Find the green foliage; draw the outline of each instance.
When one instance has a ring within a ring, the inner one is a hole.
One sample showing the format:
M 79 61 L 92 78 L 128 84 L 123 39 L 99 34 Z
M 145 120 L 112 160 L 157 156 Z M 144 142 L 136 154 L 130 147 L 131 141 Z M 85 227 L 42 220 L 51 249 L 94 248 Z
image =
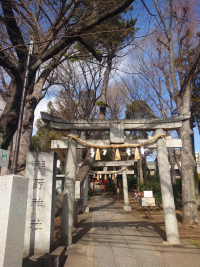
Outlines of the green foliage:
M 32 136 L 31 144 L 30 149 L 31 151 L 38 150 L 51 150 L 51 140 L 60 140 L 63 133 L 58 131 L 58 132 L 51 129 L 50 124 L 46 123 L 45 123 L 40 119 L 38 119 L 36 123 L 37 129 L 36 135 Z M 66 154 L 67 153 L 63 150 L 56 150 L 57 156 L 58 158 L 61 162 L 61 168 L 59 171 L 63 172 L 64 170 L 64 165 Z M 56 112 L 53 106 L 53 104 L 50 100 L 47 105 L 47 112 L 52 115 L 56 115 Z
M 149 175 L 148 178 L 148 186 L 149 190 L 153 191 L 153 194 L 155 198 L 156 205 L 159 206 L 161 205 L 162 201 L 161 189 L 160 184 L 160 179 L 158 174 L 154 174 L 156 175 Z M 177 179 L 179 180 L 176 180 L 176 184 L 173 185 L 173 193 L 175 202 L 180 198 L 182 190 L 181 179 Z M 145 190 L 147 190 L 146 182 L 143 183 L 145 184 L 141 184 L 140 180 L 137 184 L 138 191 L 142 192 Z
M 47 113 L 51 115 L 56 115 L 56 111 L 53 105 L 52 101 L 49 101 L 47 104 Z
M 106 103 L 102 101 L 98 101 L 94 104 L 97 106 L 108 107 L 110 108 L 110 106 Z
M 40 140 L 39 136 L 35 135 L 33 136 L 32 137 L 30 148 L 30 151 L 41 150 Z
M 107 149 L 107 151 L 105 155 L 103 155 L 103 149 L 100 149 L 101 160 L 104 161 L 112 161 L 112 150 L 111 149 Z
M 160 179 L 158 174 L 154 174 L 156 175 L 150 175 L 148 178 L 149 191 L 150 190 L 152 190 L 155 198 L 156 205 L 159 206 L 161 205 L 162 201 L 161 189 L 160 184 Z
M 109 194 L 110 195 L 112 196 L 116 194 L 117 190 L 116 189 L 116 185 L 113 180 L 109 180 L 106 184 L 106 190 Z
M 134 27 L 138 19 L 133 19 L 133 6 L 130 6 L 120 14 L 114 17 L 107 20 L 93 28 L 88 36 L 84 36 L 84 41 L 79 40 L 79 43 L 75 45 L 75 49 L 79 50 L 77 58 L 87 59 L 89 54 L 88 51 L 89 50 L 93 55 L 96 54 L 96 58 L 101 57 L 102 52 L 100 51 L 105 49 L 107 53 L 111 54 L 115 54 L 118 50 L 122 49 L 131 43 L 135 34 L 138 29 Z M 106 1 L 106 3 L 101 1 L 95 5 L 95 8 L 91 12 L 91 16 L 95 11 L 95 15 L 100 14 L 105 11 L 109 10 L 111 8 L 116 4 L 115 0 L 111 1 Z M 87 1 L 82 3 L 81 9 L 77 9 L 77 14 L 78 18 L 82 12 L 82 14 L 87 11 L 90 5 L 91 8 L 94 4 L 91 5 L 91 1 Z M 91 49 L 87 49 L 90 47 Z
M 159 175 L 157 174 L 153 175 L 149 175 L 148 178 L 148 190 L 153 191 L 153 194 L 155 198 L 155 202 L 157 206 L 160 206 L 162 202 L 161 190 L 160 186 L 160 182 Z M 143 192 L 145 190 L 147 190 L 146 182 L 143 183 L 145 184 L 141 184 L 141 183 L 139 180 L 137 184 L 138 188 L 138 191 Z
M 117 16 L 113 18 L 108 20 L 102 24 L 97 26 L 93 32 L 94 34 L 100 32 L 101 32 L 101 36 L 95 35 L 96 39 L 101 41 L 102 43 L 106 41 L 107 45 L 113 48 L 115 48 L 121 46 L 124 42 L 128 43 L 130 39 L 135 33 L 138 29 L 134 28 L 137 19 L 124 20 L 121 16 Z
M 141 182 L 138 178 L 137 185 L 137 190 L 140 192 L 144 192 L 142 191 L 146 190 L 146 183 L 141 183 Z
M 136 100 L 131 103 L 132 104 L 127 105 L 127 108 L 125 114 L 125 119 L 148 119 L 155 118 L 155 116 L 153 112 L 146 102 L 142 100 Z
M 50 150 L 51 148 L 51 140 L 55 140 L 60 139 L 61 135 L 61 133 L 59 132 L 53 131 L 48 123 L 44 123 L 41 119 L 38 119 L 36 123 L 37 129 L 36 135 L 35 135 L 32 137 L 30 150 Z M 51 101 L 49 101 L 47 105 L 47 113 L 51 115 L 55 115 L 55 111 L 56 112 Z
M 58 215 L 55 217 L 62 218 L 62 211 L 60 211 Z
M 40 119 L 38 119 L 36 123 L 36 125 L 38 129 L 36 133 L 37 134 L 32 137 L 31 146 L 31 150 L 50 150 L 51 148 L 51 140 L 55 140 L 60 139 L 61 135 L 60 133 L 52 130 L 49 124 L 45 123 Z
M 176 183 L 172 185 L 173 188 L 174 200 L 176 203 L 179 197 L 180 199 L 182 192 L 182 184 L 181 179 L 176 179 Z
M 127 175 L 128 190 L 129 189 L 138 187 L 137 186 L 137 177 L 134 175 L 128 174 L 130 175 Z
M 131 103 L 127 105 L 127 108 L 125 112 L 125 119 L 150 119 L 155 118 L 155 116 L 153 112 L 146 102 L 142 100 L 136 100 Z M 141 132 L 134 131 L 134 133 L 132 132 L 130 132 L 132 138 L 136 139 L 141 138 L 147 138 L 148 135 L 147 132 Z
M 93 31 L 94 35 L 94 40 L 97 45 L 102 44 L 108 46 L 113 49 L 118 47 L 125 43 L 129 44 L 129 41 L 133 39 L 132 38 L 137 30 L 135 26 L 137 19 L 133 19 L 132 17 L 133 11 L 133 6 L 131 6 L 119 15 L 114 17 L 95 27 Z M 112 2 L 114 6 L 116 1 L 109 1 L 112 6 Z M 108 8 L 108 6 L 104 6 L 104 8 Z M 99 36 L 98 32 L 102 32 Z
M 198 240 L 190 239 L 186 239 L 187 242 L 191 244 L 197 246 L 195 247 L 200 248 L 200 244 Z
M 88 191 L 88 200 L 93 194 L 93 192 L 91 188 L 89 188 Z
M 126 159 L 133 160 L 135 157 L 132 153 L 129 157 L 126 151 L 126 148 L 120 148 L 119 150 L 120 152 L 121 160 L 128 160 Z M 127 139 L 130 139 L 128 135 L 126 135 Z

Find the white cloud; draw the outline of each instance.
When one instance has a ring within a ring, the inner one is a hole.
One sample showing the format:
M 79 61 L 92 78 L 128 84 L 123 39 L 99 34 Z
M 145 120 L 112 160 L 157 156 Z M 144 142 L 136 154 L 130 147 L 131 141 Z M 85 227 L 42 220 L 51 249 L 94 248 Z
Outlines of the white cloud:
M 41 111 L 45 111 L 43 112 L 47 111 L 47 103 L 50 101 L 54 102 L 55 101 L 55 97 L 47 97 L 49 98 L 45 98 L 40 101 L 35 110 L 34 115 L 33 131 L 32 135 L 35 135 L 37 130 L 36 123 L 37 119 L 40 118 L 41 118 L 40 113 Z

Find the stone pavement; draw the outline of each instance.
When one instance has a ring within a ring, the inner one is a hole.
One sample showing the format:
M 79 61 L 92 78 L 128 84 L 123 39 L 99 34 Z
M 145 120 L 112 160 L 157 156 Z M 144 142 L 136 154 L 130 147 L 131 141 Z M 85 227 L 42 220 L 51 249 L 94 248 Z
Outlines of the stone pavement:
M 67 259 L 64 267 L 129 267 L 133 266 L 152 267 L 183 267 L 187 266 L 192 267 L 200 267 L 200 250 L 194 246 L 189 244 L 186 242 L 181 242 L 181 246 L 179 247 L 168 246 L 163 244 L 163 240 L 160 236 L 148 222 L 140 218 L 132 212 L 127 213 L 122 209 L 122 205 L 114 201 L 111 197 L 99 195 L 97 196 L 93 196 L 88 203 L 90 207 L 90 213 L 79 215 L 79 227 L 74 229 L 73 240 L 73 245 L 66 251 Z

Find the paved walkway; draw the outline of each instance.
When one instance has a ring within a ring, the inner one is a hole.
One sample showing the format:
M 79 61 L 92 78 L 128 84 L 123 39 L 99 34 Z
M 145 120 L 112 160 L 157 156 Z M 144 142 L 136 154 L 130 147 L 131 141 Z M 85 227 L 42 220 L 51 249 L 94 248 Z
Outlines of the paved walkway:
M 200 267 L 200 249 L 185 242 L 182 243 L 181 247 L 175 247 L 163 245 L 163 240 L 160 236 L 148 222 L 136 216 L 133 212 L 127 213 L 122 210 L 122 205 L 114 201 L 111 197 L 105 196 L 93 196 L 89 202 L 90 209 L 90 213 L 79 215 L 79 227 L 74 229 L 73 244 L 66 252 L 67 256 L 65 267 L 123 267 L 139 266 L 144 267 L 183 267 L 187 266 L 192 267 Z

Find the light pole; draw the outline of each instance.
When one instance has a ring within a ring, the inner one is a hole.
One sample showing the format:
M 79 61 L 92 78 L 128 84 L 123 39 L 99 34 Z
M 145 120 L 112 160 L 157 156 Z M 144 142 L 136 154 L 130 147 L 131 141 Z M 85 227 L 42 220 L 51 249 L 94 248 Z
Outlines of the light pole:
M 21 134 L 21 130 L 22 126 L 23 116 L 25 101 L 25 96 L 26 90 L 28 83 L 29 67 L 30 63 L 30 59 L 33 52 L 33 41 L 30 41 L 29 52 L 27 58 L 27 60 L 26 69 L 24 82 L 22 94 L 20 108 L 18 124 L 17 128 L 16 139 L 15 149 L 14 154 L 13 165 L 11 170 L 11 174 L 17 174 L 17 164 L 19 149 L 20 140 Z

